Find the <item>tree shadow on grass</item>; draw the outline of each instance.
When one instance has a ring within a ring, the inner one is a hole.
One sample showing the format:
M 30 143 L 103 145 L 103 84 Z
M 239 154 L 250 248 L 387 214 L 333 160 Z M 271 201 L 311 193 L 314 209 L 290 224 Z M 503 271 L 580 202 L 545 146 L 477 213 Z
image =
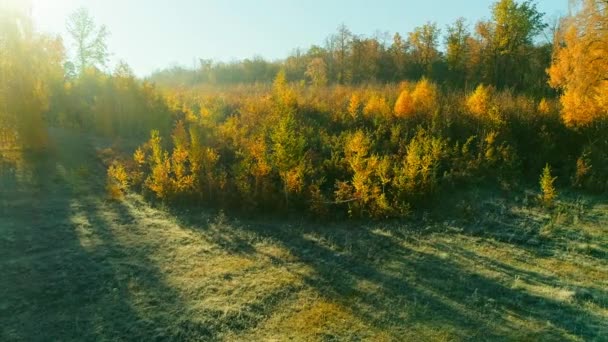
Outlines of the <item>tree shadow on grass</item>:
M 570 335 L 586 339 L 598 338 L 602 332 L 597 329 L 604 324 L 600 318 L 568 303 L 530 293 L 504 284 L 475 272 L 440 254 L 421 252 L 406 246 L 405 240 L 367 227 L 356 228 L 307 226 L 287 228 L 280 224 L 264 224 L 252 223 L 235 225 L 231 234 L 238 235 L 245 231 L 247 235 L 253 233 L 284 247 L 300 262 L 313 268 L 313 274 L 305 277 L 305 283 L 329 299 L 339 301 L 349 308 L 362 320 L 379 329 L 396 332 L 414 324 L 427 325 L 449 330 L 451 334 L 463 339 L 474 338 L 487 340 L 508 339 L 518 336 L 526 338 L 547 338 L 564 339 Z M 485 266 L 506 272 L 512 276 L 559 287 L 559 278 L 545 277 L 535 273 L 495 262 Z M 464 250 L 456 250 L 462 257 L 469 258 L 474 256 Z M 375 284 L 373 291 L 360 286 L 362 282 Z M 515 324 L 509 316 L 519 317 L 520 322 Z M 534 321 L 530 326 L 523 325 L 522 321 Z M 446 246 L 436 245 L 439 250 Z M 279 264 L 285 261 L 274 260 Z M 539 326 L 544 326 L 539 333 Z
M 165 284 L 162 274 L 143 250 L 132 250 L 121 244 L 114 235 L 113 228 L 135 220 L 120 204 L 104 203 L 104 179 L 96 176 L 104 172 L 91 157 L 92 147 L 83 145 L 78 136 L 62 133 L 57 148 L 37 153 L 25 152 L 12 160 L 3 162 L 1 177 L 3 187 L 0 193 L 0 265 L 3 273 L 0 279 L 0 340 L 46 341 L 51 340 L 114 340 L 135 339 L 139 340 L 168 339 L 172 332 L 168 317 L 176 313 L 158 311 L 159 315 L 150 315 L 155 310 L 143 311 L 133 304 L 133 291 L 143 287 L 150 302 L 144 303 L 153 307 L 163 302 L 172 303 L 172 307 L 183 307 L 175 290 Z M 192 333 L 199 338 L 211 337 L 204 326 Z

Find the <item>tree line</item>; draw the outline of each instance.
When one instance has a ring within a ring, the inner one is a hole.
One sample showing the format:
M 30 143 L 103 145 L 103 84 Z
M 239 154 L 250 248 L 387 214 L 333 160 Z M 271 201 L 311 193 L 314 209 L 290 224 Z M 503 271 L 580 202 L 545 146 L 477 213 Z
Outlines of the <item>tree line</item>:
M 179 85 L 191 85 L 203 83 L 220 84 L 270 82 L 281 68 L 286 71 L 287 80 L 295 82 L 300 81 L 319 86 L 330 84 L 359 84 L 371 82 L 385 83 L 419 79 L 425 77 L 445 86 L 470 89 L 480 82 L 501 89 L 509 88 L 547 96 L 553 92 L 547 83 L 547 75 L 544 70 L 550 65 L 553 42 L 553 32 L 532 0 L 520 2 L 506 0 L 496 2 L 491 8 L 491 19 L 472 23 L 461 17 L 443 29 L 433 22 L 429 22 L 404 35 L 396 32 L 391 40 L 387 33 L 368 37 L 353 33 L 343 24 L 320 45 L 314 45 L 305 50 L 297 49 L 284 60 L 271 62 L 259 57 L 231 63 L 216 63 L 211 60 L 201 59 L 197 69 L 175 67 L 156 72 L 150 79 L 162 84 Z

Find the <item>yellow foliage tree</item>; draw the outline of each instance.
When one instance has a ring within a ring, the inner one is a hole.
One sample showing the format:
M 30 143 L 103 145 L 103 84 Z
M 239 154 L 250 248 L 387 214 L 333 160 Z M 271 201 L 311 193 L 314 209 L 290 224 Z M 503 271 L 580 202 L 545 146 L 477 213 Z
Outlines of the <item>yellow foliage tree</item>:
M 482 117 L 488 114 L 491 106 L 491 93 L 490 88 L 480 84 L 475 90 L 475 91 L 468 96 L 466 100 L 466 107 L 469 112 L 474 115 L 478 117 Z
M 551 108 L 548 101 L 544 98 L 542 98 L 538 105 L 538 112 L 541 114 L 547 115 L 548 114 L 551 112 Z
M 540 196 L 542 203 L 546 206 L 551 206 L 556 198 L 557 196 L 557 192 L 555 188 L 554 183 L 557 178 L 552 176 L 550 167 L 547 163 L 540 177 L 540 182 L 541 196 Z
M 552 66 L 547 70 L 550 78 L 549 82 L 552 87 L 563 90 L 560 100 L 562 105 L 562 115 L 565 123 L 570 126 L 584 126 L 608 114 L 608 2 L 604 0 L 580 0 L 580 11 L 575 15 L 563 20 L 562 29 L 557 36 Z
M 438 91 L 436 85 L 425 78 L 422 78 L 416 85 L 412 94 L 413 101 L 417 111 L 422 113 L 431 114 L 436 110 L 437 106 Z
M 390 108 L 385 98 L 379 94 L 375 94 L 370 97 L 365 106 L 363 112 L 368 117 L 388 117 L 391 112 Z
M 360 96 L 356 93 L 353 93 L 350 98 L 348 108 L 348 112 L 352 119 L 355 119 L 359 117 L 361 109 L 361 100 Z
M 295 93 L 293 89 L 289 85 L 287 81 L 285 70 L 281 69 L 275 78 L 273 85 L 273 94 L 277 103 L 282 106 L 289 108 L 294 107 L 297 103 L 297 98 Z
M 50 84 L 62 80 L 63 74 L 62 64 L 64 57 L 64 48 L 59 38 L 53 38 L 37 33 L 25 6 L 20 6 L 18 2 L 0 2 L 0 147 L 15 145 L 26 148 L 38 148 L 45 147 L 47 139 L 46 125 L 44 114 L 49 110 Z

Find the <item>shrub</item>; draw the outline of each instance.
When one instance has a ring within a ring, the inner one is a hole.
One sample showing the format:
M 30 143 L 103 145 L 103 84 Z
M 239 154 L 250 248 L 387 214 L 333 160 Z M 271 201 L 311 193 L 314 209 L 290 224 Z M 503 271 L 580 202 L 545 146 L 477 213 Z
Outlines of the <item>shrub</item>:
M 364 108 L 364 114 L 368 117 L 372 118 L 377 117 L 382 117 L 386 118 L 390 116 L 391 111 L 389 106 L 385 98 L 378 94 L 373 94 L 369 99 L 366 104 Z
M 490 88 L 480 84 L 473 93 L 468 96 L 466 100 L 466 107 L 469 112 L 475 116 L 480 117 L 487 115 L 491 107 L 491 93 Z
M 410 201 L 427 197 L 435 192 L 439 189 L 438 178 L 440 165 L 446 155 L 446 144 L 441 138 L 432 136 L 425 129 L 419 129 L 414 137 L 408 144 L 405 155 L 400 166 L 396 168 L 393 183 L 401 198 Z
M 414 101 L 411 93 L 408 89 L 404 89 L 400 94 L 395 104 L 394 113 L 395 111 L 395 116 L 399 118 L 410 117 L 415 113 Z
M 541 193 L 540 197 L 542 204 L 548 207 L 552 206 L 557 196 L 557 192 L 555 188 L 554 183 L 557 177 L 552 177 L 551 170 L 549 164 L 546 164 L 545 168 L 544 168 L 540 178 L 540 185 Z
M 430 115 L 434 114 L 437 108 L 437 103 L 438 93 L 436 85 L 429 81 L 425 78 L 422 78 L 416 85 L 411 95 L 413 102 L 414 107 L 416 112 L 425 114 Z
M 123 164 L 115 160 L 109 167 L 107 171 L 107 183 L 106 188 L 109 198 L 112 199 L 117 200 L 122 198 L 128 189 L 129 185 L 129 177 L 127 172 Z
M 359 117 L 361 110 L 361 100 L 358 94 L 354 93 L 353 93 L 350 98 L 348 108 L 348 112 L 352 119 L 356 119 Z
M 548 102 L 545 98 L 542 98 L 538 105 L 538 112 L 541 114 L 547 115 L 548 114 L 552 111 Z

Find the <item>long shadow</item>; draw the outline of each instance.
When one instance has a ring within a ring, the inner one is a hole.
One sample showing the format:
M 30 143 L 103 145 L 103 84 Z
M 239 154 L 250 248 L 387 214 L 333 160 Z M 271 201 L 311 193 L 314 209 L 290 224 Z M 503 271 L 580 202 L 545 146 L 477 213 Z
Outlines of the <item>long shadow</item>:
M 3 273 L 0 279 L 0 340 L 46 341 L 51 340 L 73 341 L 134 339 L 143 340 L 169 339 L 170 326 L 156 317 L 148 317 L 133 305 L 131 292 L 134 279 L 151 291 L 151 301 L 176 301 L 175 307 L 181 306 L 174 291 L 164 283 L 160 271 L 155 268 L 147 255 L 135 254 L 121 246 L 114 238 L 110 225 L 117 223 L 105 219 L 99 212 L 109 207 L 99 207 L 103 193 L 103 178 L 97 177 L 104 172 L 91 156 L 94 152 L 93 148 L 83 143 L 83 137 L 63 132 L 58 138 L 57 147 L 37 153 L 25 152 L 9 166 L 6 160 L 2 165 L 2 190 L 0 194 L 0 234 L 0 265 Z M 119 224 L 133 219 L 118 204 L 108 209 L 116 211 Z M 192 334 L 199 337 L 209 336 L 202 327 Z M 143 270 L 136 267 L 116 266 L 138 264 L 145 266 Z M 122 260 L 133 260 L 133 263 L 121 263 Z M 84 243 L 86 239 L 95 241 L 90 244 Z
M 88 170 L 77 184 L 72 182 L 72 171 L 78 169 L 90 147 L 69 157 L 59 151 L 25 157 L 30 176 L 24 178 L 9 170 L 2 173 L 2 184 L 11 184 L 1 190 L 0 245 L 0 315 L 3 319 L 0 340 L 202 340 L 217 340 L 229 332 L 246 332 L 255 327 L 301 288 L 289 287 L 243 309 L 244 315 L 205 311 L 203 317 L 190 317 L 187 305 L 178 290 L 169 285 L 163 272 L 153 259 L 153 247 L 130 248 L 116 234 L 117 229 L 145 230 L 125 204 L 103 202 L 103 183 L 94 177 L 104 170 Z M 549 322 L 552 328 L 536 338 L 561 340 L 566 332 L 585 340 L 602 339 L 597 327 L 605 324 L 599 318 L 570 304 L 534 295 L 521 289 L 515 289 L 463 267 L 454 260 L 411 247 L 410 242 L 417 239 L 402 231 L 387 235 L 368 227 L 356 227 L 308 225 L 296 226 L 250 222 L 243 224 L 224 223 L 231 229 L 216 229 L 215 224 L 190 213 L 179 215 L 180 226 L 195 230 L 214 242 L 228 253 L 250 255 L 257 253 L 255 241 L 270 241 L 288 250 L 299 263 L 311 267 L 314 272 L 304 276 L 304 283 L 325 297 L 342 303 L 364 322 L 381 330 L 402 331 L 412 324 L 449 328 L 461 339 L 512 340 L 515 331 L 525 329 L 506 319 L 508 314 L 542 323 Z M 431 248 L 472 260 L 494 270 L 549 285 L 556 285 L 559 279 L 516 268 L 497 261 L 488 260 L 467 250 L 435 243 Z M 93 242 L 85 245 L 76 225 L 85 225 Z M 288 268 L 290 262 L 274 258 L 273 263 Z M 535 245 L 516 246 L 535 251 Z M 72 146 L 77 142 L 62 142 L 60 146 Z M 73 222 L 76 214 L 82 217 L 81 221 Z M 374 284 L 373 291 L 362 283 Z
M 573 300 L 593 300 L 599 307 L 608 308 L 608 291 L 598 286 L 565 285 L 563 280 L 555 275 L 546 275 L 536 272 L 515 267 L 491 258 L 480 255 L 474 252 L 458 246 L 450 246 L 440 243 L 434 243 L 433 246 L 439 250 L 450 253 L 450 254 L 484 266 L 486 269 L 501 273 L 512 279 L 520 278 L 532 284 L 538 284 L 546 286 L 563 288 L 565 286 L 565 290 L 573 291 Z
M 87 159 L 81 153 L 87 149 L 77 137 L 68 135 L 60 138 L 57 146 L 38 152 L 22 152 L 17 167 L 5 168 L 11 172 L 3 172 L 3 184 L 7 185 L 0 194 L 2 206 L 2 235 L 0 253 L 2 272 L 0 279 L 0 316 L 2 320 L 0 340 L 46 341 L 51 340 L 94 340 L 121 336 L 112 334 L 104 324 L 108 319 L 103 317 L 98 310 L 101 304 L 109 304 L 106 298 L 114 298 L 112 310 L 125 312 L 128 320 L 136 321 L 136 316 L 122 296 L 114 291 L 121 285 L 104 259 L 104 255 L 86 249 L 76 231 L 73 204 L 80 201 L 85 192 L 74 187 L 75 173 Z M 69 151 L 61 150 L 70 147 Z
M 314 268 L 315 273 L 305 279 L 306 284 L 330 299 L 341 301 L 362 319 L 381 329 L 394 328 L 417 322 L 424 324 L 450 326 L 464 338 L 475 336 L 481 339 L 508 339 L 523 327 L 515 326 L 505 317 L 508 312 L 542 323 L 550 322 L 554 329 L 543 333 L 549 337 L 561 339 L 564 332 L 587 339 L 600 338 L 595 328 L 603 324 L 600 319 L 568 304 L 531 294 L 519 289 L 513 289 L 467 269 L 453 261 L 428 253 L 422 253 L 405 247 L 401 240 L 377 233 L 368 228 L 311 227 L 287 228 L 279 224 L 253 224 L 235 225 L 235 230 L 243 230 L 271 240 L 289 250 L 299 261 Z M 540 276 L 504 266 L 503 270 L 524 278 Z M 363 280 L 378 285 L 379 291 L 362 290 L 357 284 Z M 412 307 L 405 320 L 403 312 L 408 305 Z M 541 280 L 549 284 L 558 280 L 548 277 Z M 322 237 L 315 239 L 310 236 Z

